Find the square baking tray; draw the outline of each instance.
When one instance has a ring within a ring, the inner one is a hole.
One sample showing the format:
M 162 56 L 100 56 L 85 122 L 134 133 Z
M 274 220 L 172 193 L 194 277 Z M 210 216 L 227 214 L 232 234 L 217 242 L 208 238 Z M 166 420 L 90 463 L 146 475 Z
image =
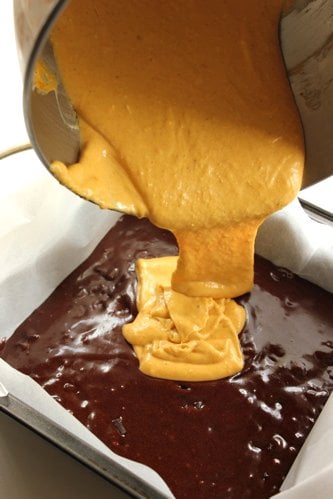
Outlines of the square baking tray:
M 6 413 L 51 442 L 82 463 L 131 496 L 141 498 L 163 499 L 171 496 L 163 493 L 145 480 L 127 469 L 123 466 L 88 444 L 79 437 L 62 426 L 59 425 L 41 413 L 33 406 L 13 395 L 0 380 L 0 410 Z M 319 222 L 333 226 L 333 215 L 325 210 L 319 208 L 304 200 L 300 200 L 303 207 L 309 216 Z

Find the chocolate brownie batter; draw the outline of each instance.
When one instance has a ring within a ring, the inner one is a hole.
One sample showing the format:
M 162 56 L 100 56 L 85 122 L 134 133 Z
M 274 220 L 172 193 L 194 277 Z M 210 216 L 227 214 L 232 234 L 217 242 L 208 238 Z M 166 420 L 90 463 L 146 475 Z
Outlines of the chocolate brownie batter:
M 228 379 L 211 382 L 183 383 L 151 378 L 140 373 L 135 355 L 122 336 L 121 326 L 135 317 L 135 259 L 140 258 L 177 254 L 177 246 L 171 234 L 155 227 L 147 221 L 124 216 L 102 241 L 90 257 L 61 284 L 46 302 L 33 313 L 2 346 L 1 357 L 14 367 L 31 376 L 67 409 L 117 453 L 151 466 L 164 478 L 177 498 L 267 498 L 276 493 L 333 387 L 333 338 L 332 295 L 261 258 L 256 258 L 254 290 L 238 299 L 247 309 L 248 321 L 240 337 L 246 364 L 242 372 Z

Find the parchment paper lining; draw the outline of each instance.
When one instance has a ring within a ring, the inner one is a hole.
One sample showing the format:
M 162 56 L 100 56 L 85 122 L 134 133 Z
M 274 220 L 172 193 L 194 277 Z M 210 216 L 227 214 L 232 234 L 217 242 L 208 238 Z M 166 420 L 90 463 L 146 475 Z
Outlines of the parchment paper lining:
M 100 240 L 120 216 L 115 213 L 101 210 L 95 206 L 80 199 L 59 185 L 37 160 L 33 151 L 28 151 L 1 161 L 1 169 L 5 179 L 0 185 L 0 254 L 1 258 L 0 275 L 0 338 L 10 336 L 18 325 L 37 307 L 43 302 L 60 282 L 89 255 Z M 332 292 L 333 288 L 333 232 L 332 228 L 310 220 L 296 201 L 264 222 L 257 238 L 256 251 L 279 266 L 283 266 Z M 333 398 L 331 397 L 295 462 L 283 486 L 283 491 L 275 497 L 287 499 L 322 497 L 330 497 L 333 484 Z M 117 456 L 58 404 L 35 382 L 0 361 L 0 381 L 4 388 L 28 403 L 32 401 L 35 408 L 72 431 L 107 455 L 121 462 L 172 497 L 171 493 L 161 478 L 153 471 L 142 465 Z

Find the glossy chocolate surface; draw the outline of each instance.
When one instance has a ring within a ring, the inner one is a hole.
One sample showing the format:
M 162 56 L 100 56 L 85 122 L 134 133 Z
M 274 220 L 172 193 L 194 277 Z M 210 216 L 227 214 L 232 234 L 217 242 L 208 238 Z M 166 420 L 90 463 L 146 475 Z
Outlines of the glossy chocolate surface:
M 117 453 L 144 463 L 158 471 L 178 498 L 247 498 L 267 498 L 277 492 L 288 470 L 333 387 L 333 338 L 332 295 L 261 258 L 255 260 L 255 286 L 252 292 L 240 298 L 247 310 L 248 322 L 240 337 L 246 362 L 242 372 L 228 379 L 202 383 L 182 383 L 150 378 L 140 373 L 134 353 L 121 335 L 121 326 L 135 316 L 135 278 L 134 263 L 137 258 L 177 254 L 177 246 L 169 233 L 153 226 L 147 221 L 125 216 L 107 235 L 88 259 L 62 283 L 46 302 L 29 317 L 2 347 L 1 355 L 8 363 L 32 377 L 94 433 Z

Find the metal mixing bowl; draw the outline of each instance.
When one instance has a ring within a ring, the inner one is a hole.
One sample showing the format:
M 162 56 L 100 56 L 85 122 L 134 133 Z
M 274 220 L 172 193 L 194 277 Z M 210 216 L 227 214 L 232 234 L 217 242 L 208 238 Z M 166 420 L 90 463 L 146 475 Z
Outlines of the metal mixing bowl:
M 304 180 L 305 187 L 333 174 L 333 142 L 332 138 L 333 118 L 333 0 L 296 0 L 291 9 L 281 18 L 280 33 L 281 44 L 290 82 L 301 117 L 304 129 L 306 149 L 306 160 Z M 14 0 L 15 21 L 19 54 L 24 78 L 24 111 L 26 123 L 32 145 L 47 169 L 51 161 L 58 159 L 67 164 L 73 163 L 77 159 L 80 145 L 78 128 L 74 111 L 71 106 L 61 82 L 58 91 L 43 95 L 33 89 L 33 77 L 35 65 L 39 57 L 44 58 L 50 66 L 56 70 L 49 38 L 50 30 L 65 7 L 69 0 Z

